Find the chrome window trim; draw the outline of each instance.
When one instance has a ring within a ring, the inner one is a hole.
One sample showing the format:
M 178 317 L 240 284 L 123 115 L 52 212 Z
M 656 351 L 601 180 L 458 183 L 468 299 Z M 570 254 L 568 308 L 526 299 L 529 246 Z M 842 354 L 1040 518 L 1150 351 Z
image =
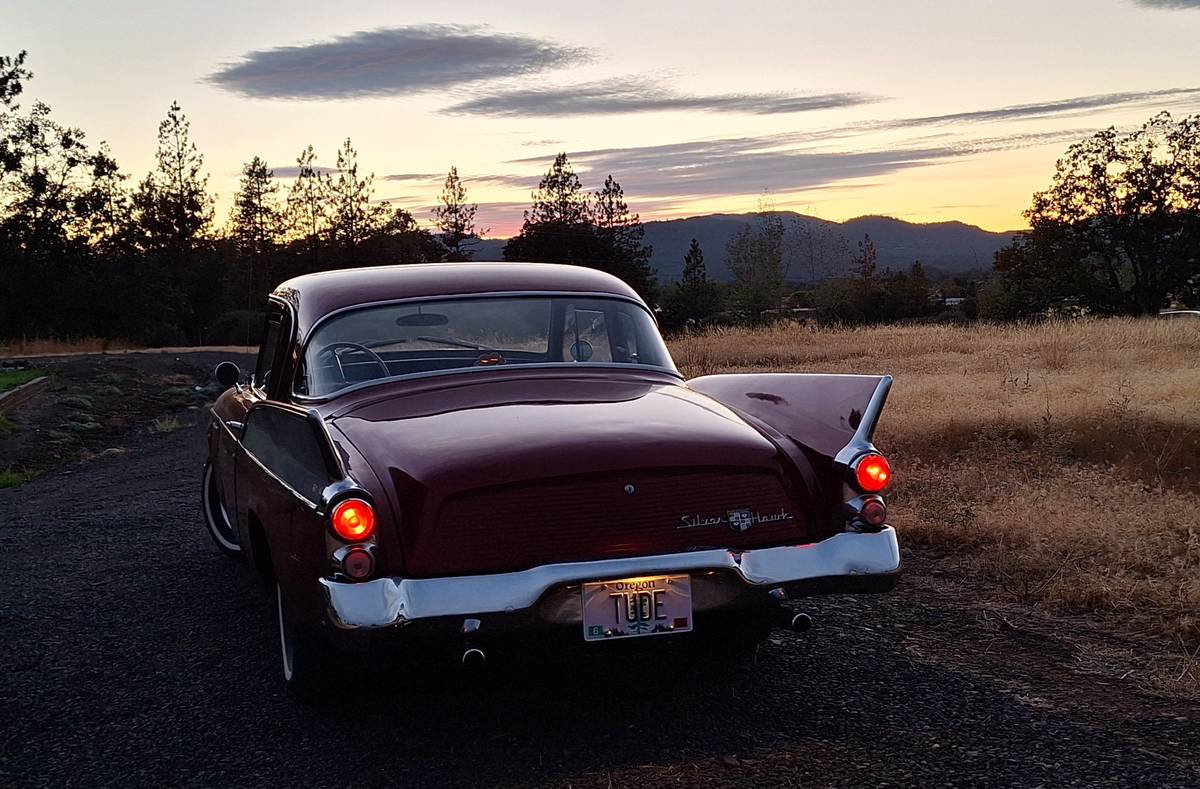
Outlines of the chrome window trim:
M 293 346 L 298 327 L 297 316 L 291 303 L 273 294 L 268 294 L 268 304 L 275 303 L 283 307 L 290 320 L 290 329 L 289 336 L 280 338 L 282 348 L 289 348 Z M 255 367 L 251 372 L 247 387 L 260 396 L 266 401 L 270 399 L 268 393 L 259 384 L 256 380 L 257 364 L 257 353 L 255 359 Z M 261 353 L 262 343 L 259 343 L 259 352 Z
M 546 362 L 480 367 L 464 367 L 391 376 L 366 381 L 344 388 L 325 396 L 302 395 L 295 391 L 295 374 L 291 376 L 290 399 L 296 403 L 326 403 L 346 394 L 376 385 L 404 380 L 417 380 L 445 375 L 519 368 L 524 369 L 606 369 L 657 371 L 684 380 L 677 368 L 645 364 L 588 362 L 583 365 L 577 362 Z M 408 303 L 473 299 L 546 297 L 574 297 L 588 299 L 614 299 L 635 305 L 650 317 L 656 330 L 659 326 L 652 311 L 640 300 L 621 294 L 574 291 L 507 291 L 476 294 L 448 294 L 366 302 L 337 309 L 324 315 L 308 329 L 298 357 L 304 359 L 313 336 L 325 322 L 347 312 Z M 659 333 L 659 338 L 673 364 L 669 349 Z
M 315 513 L 319 512 L 320 508 L 319 503 L 314 502 L 296 490 L 267 467 L 249 450 L 245 450 L 243 454 L 252 461 L 287 492 L 297 499 L 311 511 Z

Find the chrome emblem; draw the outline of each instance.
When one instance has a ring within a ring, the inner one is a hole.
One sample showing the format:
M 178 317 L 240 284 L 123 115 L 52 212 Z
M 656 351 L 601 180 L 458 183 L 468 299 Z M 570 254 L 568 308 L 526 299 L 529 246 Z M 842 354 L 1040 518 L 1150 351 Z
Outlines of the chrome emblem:
M 634 485 L 630 484 L 626 484 L 623 489 L 626 494 L 631 495 L 635 493 L 636 489 Z
M 727 512 L 727 520 L 731 529 L 737 532 L 745 532 L 750 528 L 754 521 L 754 514 L 752 510 L 748 508 L 733 510 Z

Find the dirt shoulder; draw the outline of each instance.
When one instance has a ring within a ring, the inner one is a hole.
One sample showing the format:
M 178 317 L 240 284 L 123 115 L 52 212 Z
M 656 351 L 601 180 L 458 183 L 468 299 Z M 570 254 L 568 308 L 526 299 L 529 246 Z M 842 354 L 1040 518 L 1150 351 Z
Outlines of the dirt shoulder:
M 0 436 L 0 471 L 36 475 L 63 464 L 83 460 L 105 453 L 121 453 L 141 444 L 150 435 L 171 432 L 200 421 L 209 405 L 220 390 L 210 375 L 217 362 L 229 358 L 245 366 L 252 357 L 219 351 L 176 353 L 167 351 L 152 353 L 89 354 L 72 356 L 33 357 L 27 360 L 31 367 L 49 376 L 50 386 L 32 399 L 8 412 Z

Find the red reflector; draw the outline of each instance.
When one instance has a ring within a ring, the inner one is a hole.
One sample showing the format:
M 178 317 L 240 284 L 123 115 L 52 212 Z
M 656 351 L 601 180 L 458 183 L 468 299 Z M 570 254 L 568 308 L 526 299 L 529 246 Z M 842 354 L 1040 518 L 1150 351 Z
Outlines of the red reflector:
M 373 559 L 369 551 L 361 548 L 353 548 L 346 553 L 342 561 L 343 570 L 348 576 L 356 580 L 366 579 L 373 571 Z
M 860 513 L 860 516 L 865 523 L 871 526 L 879 526 L 883 525 L 886 519 L 886 505 L 881 501 L 872 499 L 864 504 Z
M 865 492 L 873 493 L 883 490 L 891 480 L 891 471 L 889 463 L 881 454 L 868 454 L 859 460 L 855 468 L 855 477 L 859 488 Z
M 331 515 L 331 522 L 335 532 L 341 539 L 350 542 L 356 542 L 366 539 L 373 533 L 375 526 L 375 513 L 368 503 L 360 499 L 348 499 L 339 503 L 334 509 Z

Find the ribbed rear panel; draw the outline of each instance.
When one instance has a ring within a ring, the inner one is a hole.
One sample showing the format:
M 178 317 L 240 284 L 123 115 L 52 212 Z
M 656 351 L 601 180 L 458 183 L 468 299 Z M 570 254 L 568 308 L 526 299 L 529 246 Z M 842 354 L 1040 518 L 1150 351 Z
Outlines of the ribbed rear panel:
M 767 470 L 703 471 L 640 471 L 586 478 L 549 480 L 520 486 L 471 491 L 446 501 L 433 527 L 422 534 L 409 561 L 410 572 L 420 575 L 450 575 L 519 570 L 543 564 L 675 552 L 699 548 L 750 548 L 811 540 L 806 519 L 786 494 L 778 474 Z M 742 533 L 725 524 L 680 529 L 683 516 L 726 517 L 729 510 L 749 509 L 765 515 L 786 511 L 792 519 L 770 523 L 756 523 Z M 623 492 L 628 483 L 637 488 L 633 494 Z

